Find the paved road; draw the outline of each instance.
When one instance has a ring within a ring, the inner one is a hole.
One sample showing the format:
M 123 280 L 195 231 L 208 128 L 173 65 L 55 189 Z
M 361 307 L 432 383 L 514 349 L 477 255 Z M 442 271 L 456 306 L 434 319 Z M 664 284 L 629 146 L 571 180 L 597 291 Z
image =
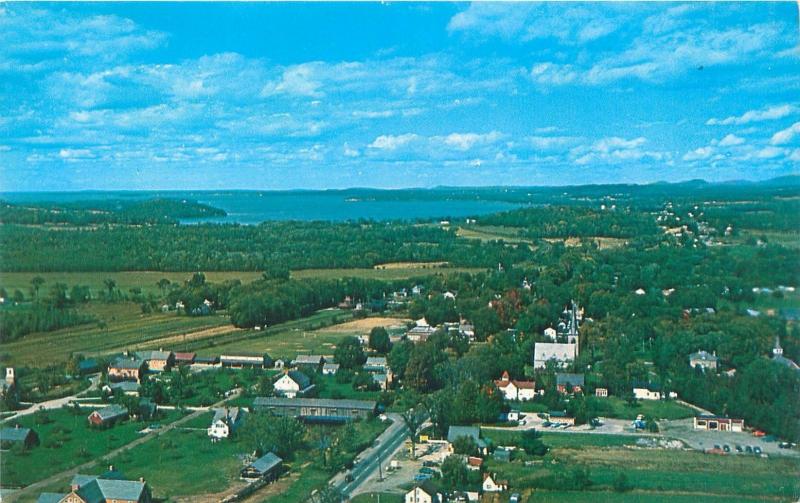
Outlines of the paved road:
M 408 431 L 400 415 L 395 413 L 388 414 L 393 423 L 378 437 L 376 444 L 362 452 L 359 456 L 360 461 L 350 472 L 340 472 L 329 482 L 332 486 L 340 490 L 345 498 L 349 498 L 378 468 L 383 463 L 387 461 L 404 442 L 408 435 Z M 345 473 L 350 473 L 353 477 L 352 482 L 345 482 Z
M 111 451 L 104 456 L 82 464 L 51 476 L 28 486 L 6 497 L 4 501 L 11 502 L 16 501 L 23 496 L 31 496 L 56 483 L 64 479 L 70 478 L 81 471 L 89 468 L 101 461 L 109 461 L 113 458 L 126 451 L 138 446 L 179 426 L 203 414 L 207 409 L 198 410 L 171 423 L 158 430 L 153 431 L 125 445 Z M 227 401 L 238 397 L 240 393 L 239 389 L 234 394 L 214 404 L 210 407 L 220 407 Z
M 76 394 L 61 398 L 31 404 L 28 408 L 17 411 L 14 415 L 4 418 L 4 421 L 17 418 L 21 416 L 32 414 L 41 409 L 49 410 L 62 408 L 64 405 L 68 405 L 83 395 L 97 388 L 101 376 L 97 374 L 90 378 L 90 386 L 86 389 Z

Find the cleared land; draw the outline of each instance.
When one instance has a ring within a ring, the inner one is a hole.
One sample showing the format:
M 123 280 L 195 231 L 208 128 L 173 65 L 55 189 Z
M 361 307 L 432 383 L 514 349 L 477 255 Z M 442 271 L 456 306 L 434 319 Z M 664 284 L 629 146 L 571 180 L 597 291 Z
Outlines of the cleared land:
M 159 346 L 163 340 L 170 341 L 184 336 L 189 337 L 195 332 L 226 327 L 230 331 L 236 330 L 229 322 L 226 316 L 218 314 L 200 317 L 180 316 L 174 313 L 142 314 L 139 306 L 131 303 L 101 304 L 97 303 L 87 305 L 86 311 L 94 315 L 100 322 L 71 327 L 51 332 L 29 334 L 21 339 L 3 345 L 2 351 L 3 361 L 7 364 L 18 365 L 43 366 L 67 360 L 72 353 L 81 353 L 93 355 L 111 353 L 127 349 L 136 349 Z
M 406 267 L 388 267 L 380 269 L 371 268 L 371 269 L 362 268 L 348 269 L 311 269 L 291 271 L 292 278 L 319 278 L 328 279 L 348 277 L 355 277 L 367 279 L 392 280 L 399 280 L 429 275 L 440 274 L 446 275 L 466 272 L 467 273 L 475 273 L 485 271 L 481 268 L 443 267 L 432 267 L 426 268 L 414 266 Z
M 331 333 L 364 334 L 368 334 L 372 328 L 379 327 L 405 327 L 405 323 L 412 321 L 407 318 L 375 317 L 370 317 L 350 321 L 331 326 L 320 330 Z

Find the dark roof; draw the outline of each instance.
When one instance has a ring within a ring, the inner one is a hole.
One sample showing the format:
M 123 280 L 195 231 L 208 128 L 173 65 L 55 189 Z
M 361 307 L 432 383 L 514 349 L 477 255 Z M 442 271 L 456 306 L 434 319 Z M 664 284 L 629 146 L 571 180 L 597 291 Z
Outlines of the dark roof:
M 94 359 L 83 359 L 78 364 L 78 369 L 82 371 L 89 371 L 98 368 L 98 362 Z
M 295 365 L 302 364 L 308 364 L 317 365 L 325 361 L 324 357 L 320 355 L 298 355 L 293 362 Z
M 136 353 L 137 357 L 146 360 L 168 360 L 173 352 L 165 351 L 149 350 L 151 351 L 140 351 Z
M 718 357 L 715 355 L 704 350 L 699 351 L 689 355 L 690 360 L 717 361 Z
M 215 363 L 219 362 L 219 356 L 196 356 L 194 360 L 196 364 L 197 363 Z
M 507 449 L 496 449 L 493 454 L 494 459 L 502 461 L 510 461 L 511 457 L 511 451 Z
M 21 427 L 17 428 L 12 428 L 3 428 L 0 432 L 0 441 L 9 442 L 24 442 L 32 431 L 30 428 L 25 428 Z
M 313 407 L 336 408 L 345 408 L 367 410 L 374 410 L 377 404 L 373 401 L 341 399 L 303 398 L 267 397 L 256 397 L 253 403 L 255 407 Z
M 98 410 L 94 411 L 92 414 L 96 412 L 103 421 L 104 421 L 118 417 L 128 414 L 128 410 L 124 407 L 117 404 L 113 404 Z
M 302 390 L 309 387 L 311 384 L 310 378 L 303 373 L 299 371 L 289 371 L 287 374 L 294 382 L 298 384 L 299 388 Z
M 99 503 L 110 500 L 138 501 L 145 490 L 145 484 L 139 481 L 119 480 L 102 479 L 98 478 L 92 483 L 88 484 L 85 488 L 87 492 L 93 496 L 99 494 L 99 498 L 91 501 L 87 500 L 88 503 L 95 501 Z M 78 492 L 79 494 L 83 492 L 84 488 L 81 488 Z
M 557 385 L 584 386 L 584 374 L 566 373 L 556 373 L 556 381 Z
M 553 410 L 548 413 L 550 417 L 566 418 L 571 416 L 568 415 L 566 411 L 557 411 Z
M 261 473 L 267 473 L 274 468 L 282 463 L 283 460 L 272 452 L 270 452 L 253 462 L 250 466 L 256 470 Z
M 144 361 L 139 359 L 121 357 L 110 364 L 111 368 L 128 369 L 139 369 L 144 365 Z
M 429 480 L 426 480 L 421 482 L 415 483 L 415 487 L 418 487 L 424 491 L 427 495 L 433 496 L 440 492 L 439 488 L 434 483 Z
M 139 391 L 140 385 L 133 381 L 122 381 L 115 383 L 110 383 L 108 387 L 114 390 L 119 389 L 124 392 L 128 392 Z

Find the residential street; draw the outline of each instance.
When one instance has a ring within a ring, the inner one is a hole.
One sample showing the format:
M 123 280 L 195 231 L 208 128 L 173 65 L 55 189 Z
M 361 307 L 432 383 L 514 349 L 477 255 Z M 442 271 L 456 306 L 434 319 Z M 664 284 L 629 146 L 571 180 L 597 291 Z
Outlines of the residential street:
M 97 388 L 100 378 L 100 374 L 97 374 L 90 377 L 91 384 L 88 388 L 74 395 L 31 404 L 28 408 L 17 411 L 15 414 L 4 419 L 5 420 L 11 420 L 18 417 L 31 414 L 41 409 L 47 410 L 58 409 L 69 404 L 88 392 Z
M 361 453 L 358 459 L 359 461 L 352 470 L 339 473 L 331 479 L 330 484 L 340 490 L 346 498 L 355 493 L 358 489 L 370 476 L 378 471 L 380 464 L 384 463 L 402 446 L 408 435 L 408 431 L 400 415 L 395 413 L 389 413 L 388 416 L 393 423 L 381 434 L 373 445 Z M 350 482 L 344 481 L 348 472 L 354 479 Z

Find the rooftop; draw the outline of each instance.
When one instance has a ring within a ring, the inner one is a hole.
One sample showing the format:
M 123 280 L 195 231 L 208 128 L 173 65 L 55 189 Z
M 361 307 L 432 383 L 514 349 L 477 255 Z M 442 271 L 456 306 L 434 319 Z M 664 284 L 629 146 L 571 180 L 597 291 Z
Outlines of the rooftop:
M 365 410 L 373 410 L 377 405 L 375 401 L 343 399 L 302 398 L 268 397 L 256 397 L 253 403 L 255 407 L 308 407 L 331 408 L 345 408 Z

